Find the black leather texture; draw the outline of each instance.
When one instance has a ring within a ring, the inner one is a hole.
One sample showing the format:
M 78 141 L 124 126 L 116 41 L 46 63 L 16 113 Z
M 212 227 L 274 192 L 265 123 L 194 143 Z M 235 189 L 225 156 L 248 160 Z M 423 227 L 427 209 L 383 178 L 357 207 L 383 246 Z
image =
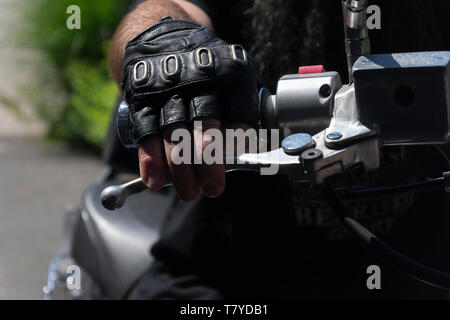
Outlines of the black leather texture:
M 165 17 L 156 24 L 141 33 L 128 43 L 124 57 L 123 87 L 125 98 L 130 108 L 134 140 L 139 143 L 147 136 L 159 133 L 164 126 L 181 122 L 186 123 L 204 117 L 210 117 L 228 122 L 256 125 L 258 121 L 258 98 L 255 66 L 245 50 L 239 45 L 230 45 L 219 38 L 212 30 L 194 23 Z

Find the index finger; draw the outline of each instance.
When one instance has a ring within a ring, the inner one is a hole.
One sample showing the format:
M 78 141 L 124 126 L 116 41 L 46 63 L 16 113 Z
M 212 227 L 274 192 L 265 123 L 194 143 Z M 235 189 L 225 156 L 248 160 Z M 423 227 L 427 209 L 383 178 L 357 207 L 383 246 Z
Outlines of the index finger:
M 141 177 L 144 183 L 152 190 L 156 191 L 160 189 L 164 186 L 166 179 L 161 147 L 161 138 L 157 135 L 152 135 L 144 140 L 139 147 L 138 153 L 140 172 Z

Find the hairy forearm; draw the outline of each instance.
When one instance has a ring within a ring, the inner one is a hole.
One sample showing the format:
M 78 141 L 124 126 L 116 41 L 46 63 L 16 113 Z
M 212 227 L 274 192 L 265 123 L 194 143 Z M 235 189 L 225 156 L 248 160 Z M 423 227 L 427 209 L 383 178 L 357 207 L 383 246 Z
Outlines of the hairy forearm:
M 165 16 L 170 16 L 176 19 L 192 21 L 211 27 L 211 22 L 207 15 L 199 8 L 191 3 L 183 0 L 147 0 L 134 9 L 133 11 L 126 15 L 115 32 L 109 51 L 109 62 L 110 70 L 117 84 L 121 84 L 122 79 L 123 60 L 126 44 L 141 32 L 158 21 Z

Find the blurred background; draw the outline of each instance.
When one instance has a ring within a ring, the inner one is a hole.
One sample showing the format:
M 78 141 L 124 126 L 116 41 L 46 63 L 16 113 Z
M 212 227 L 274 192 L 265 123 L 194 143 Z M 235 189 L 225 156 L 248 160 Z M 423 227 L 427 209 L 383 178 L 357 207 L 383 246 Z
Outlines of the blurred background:
M 118 90 L 108 71 L 106 53 L 114 30 L 132 0 L 111 1 L 107 0 L 0 0 L 0 108 L 0 299 L 41 299 L 42 288 L 46 281 L 48 264 L 58 248 L 65 206 L 78 203 L 82 191 L 100 175 L 104 167 L 100 157 L 102 145 L 108 127 Z M 69 5 L 78 5 L 81 10 L 81 30 L 69 30 L 65 24 L 69 15 L 66 11 Z

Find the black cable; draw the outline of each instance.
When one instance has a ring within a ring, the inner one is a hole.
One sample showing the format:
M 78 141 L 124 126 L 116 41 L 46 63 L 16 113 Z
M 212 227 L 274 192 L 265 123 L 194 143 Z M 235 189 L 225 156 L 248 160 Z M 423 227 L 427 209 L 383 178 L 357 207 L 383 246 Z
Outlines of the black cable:
M 357 197 L 365 197 L 374 196 L 391 195 L 395 193 L 407 192 L 412 191 L 442 191 L 444 188 L 445 179 L 442 177 L 435 179 L 407 184 L 395 186 L 389 186 L 370 188 L 359 189 L 353 188 L 337 188 L 336 190 L 342 198 Z
M 424 181 L 394 186 L 388 186 L 369 188 L 337 188 L 335 189 L 341 197 L 346 198 L 352 198 L 365 197 L 376 196 L 391 195 L 395 193 L 399 193 L 413 191 L 443 191 L 445 188 L 445 177 L 439 177 L 441 178 L 432 179 Z M 443 151 L 439 145 L 434 145 L 435 148 L 446 161 L 450 166 L 450 160 L 446 153 Z
M 324 194 L 331 208 L 343 224 L 350 232 L 376 255 L 382 259 L 387 263 L 401 272 L 421 282 L 450 292 L 450 274 L 442 272 L 419 263 L 403 255 L 392 248 L 373 234 L 366 228 L 350 217 L 349 213 L 343 202 L 334 188 L 328 180 L 324 190 Z
M 450 166 L 450 159 L 444 151 L 439 145 L 434 145 L 434 146 L 437 150 L 443 157 L 447 162 Z

